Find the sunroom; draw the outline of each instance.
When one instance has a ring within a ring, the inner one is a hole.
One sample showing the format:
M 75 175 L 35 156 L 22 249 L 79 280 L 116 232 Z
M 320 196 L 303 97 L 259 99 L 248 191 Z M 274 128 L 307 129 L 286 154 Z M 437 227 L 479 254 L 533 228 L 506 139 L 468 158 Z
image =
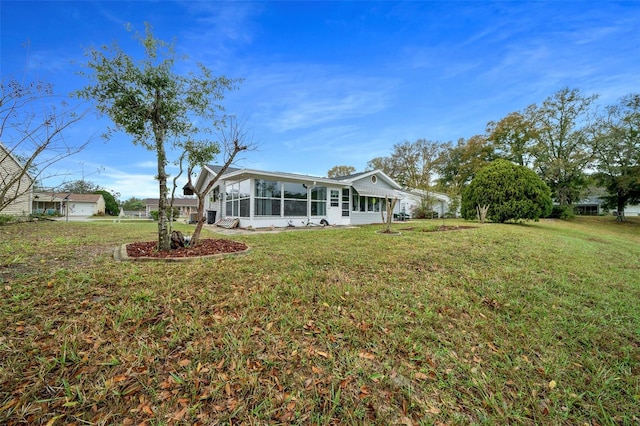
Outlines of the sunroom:
M 238 219 L 239 226 L 259 228 L 268 227 L 306 226 L 323 224 L 340 225 L 375 223 L 381 222 L 386 206 L 386 198 L 401 197 L 400 192 L 386 182 L 387 176 L 371 179 L 369 175 L 382 172 L 369 172 L 367 178 L 370 185 L 365 185 L 361 182 L 355 183 L 351 178 L 339 179 L 322 178 L 304 175 L 243 169 L 234 169 L 221 176 L 205 201 L 205 209 L 216 212 L 216 217 Z M 206 166 L 207 177 L 199 176 L 198 187 L 204 187 L 215 175 L 217 166 Z

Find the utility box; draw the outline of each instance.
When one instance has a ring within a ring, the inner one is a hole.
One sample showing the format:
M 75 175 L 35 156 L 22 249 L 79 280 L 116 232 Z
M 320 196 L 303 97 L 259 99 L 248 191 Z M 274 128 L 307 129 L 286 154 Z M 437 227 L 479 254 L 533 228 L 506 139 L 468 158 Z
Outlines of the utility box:
M 214 224 L 216 220 L 216 216 L 217 212 L 212 210 L 208 210 L 207 213 L 207 224 Z

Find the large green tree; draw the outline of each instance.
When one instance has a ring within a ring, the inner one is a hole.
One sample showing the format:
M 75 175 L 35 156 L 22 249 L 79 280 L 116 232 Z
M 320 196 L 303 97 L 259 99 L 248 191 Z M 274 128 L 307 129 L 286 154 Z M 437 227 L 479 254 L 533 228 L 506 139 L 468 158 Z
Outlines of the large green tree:
M 606 107 L 606 113 L 597 123 L 594 127 L 594 139 L 593 148 L 597 180 L 606 188 L 609 194 L 608 199 L 610 204 L 616 206 L 619 218 L 622 219 L 625 206 L 629 203 L 640 202 L 640 94 L 635 93 L 624 96 L 617 104 Z
M 587 185 L 586 170 L 592 160 L 592 143 L 588 129 L 592 104 L 597 99 L 596 95 L 584 95 L 580 90 L 565 88 L 558 91 L 549 97 L 539 106 L 533 105 L 527 109 L 527 119 L 531 124 L 531 130 L 529 134 L 532 138 L 532 145 L 530 151 L 533 158 L 533 168 L 538 173 L 551 189 L 554 198 L 561 205 L 570 205 L 579 200 L 582 192 Z
M 122 206 L 124 210 L 133 211 L 137 211 L 144 210 L 145 208 L 145 201 L 142 199 L 137 198 L 133 196 L 123 202 Z
M 418 139 L 413 142 L 406 141 L 394 145 L 392 154 L 388 157 L 377 157 L 368 162 L 367 169 L 370 170 L 379 169 L 396 180 L 399 183 L 405 187 L 412 189 L 427 189 L 431 187 L 433 183 L 437 160 L 442 149 L 442 145 L 440 142 L 430 141 L 426 139 Z
M 438 159 L 436 169 L 439 175 L 438 184 L 438 188 L 451 194 L 460 194 L 466 185 L 471 182 L 477 172 L 496 158 L 493 147 L 484 135 L 476 135 L 466 140 L 463 138 L 459 139 L 456 145 L 448 143 L 444 146 Z
M 218 125 L 219 121 L 218 115 L 223 109 L 219 103 L 223 98 L 224 91 L 232 89 L 237 81 L 223 76 L 214 77 L 211 71 L 201 64 L 197 73 L 178 74 L 174 71 L 176 56 L 173 43 L 169 44 L 153 37 L 151 25 L 146 24 L 145 35 L 135 34 L 144 49 L 144 59 L 137 62 L 116 44 L 99 49 L 93 48 L 87 52 L 89 73 L 84 73 L 93 82 L 77 94 L 81 97 L 95 101 L 100 112 L 107 115 L 116 126 L 104 136 L 109 137 L 113 131 L 124 131 L 133 138 L 133 142 L 155 152 L 157 159 L 157 178 L 159 186 L 158 246 L 160 250 L 170 250 L 170 243 L 167 209 L 168 188 L 166 167 L 168 163 L 167 146 L 168 141 L 182 141 L 191 140 Z M 195 127 L 197 122 L 205 123 L 205 128 Z
M 466 219 L 473 219 L 479 210 L 487 206 L 487 218 L 495 222 L 503 223 L 510 220 L 536 220 L 549 214 L 552 206 L 551 191 L 538 175 L 529 168 L 515 164 L 503 159 L 498 159 L 480 170 L 469 185 L 464 190 L 462 196 L 461 214 Z
M 342 165 L 338 165 L 333 167 L 327 172 L 327 177 L 331 178 L 335 178 L 339 177 L 346 176 L 353 174 L 356 170 L 355 167 L 351 166 Z
M 531 146 L 534 135 L 534 129 L 531 123 L 528 119 L 526 113 L 513 112 L 496 122 L 492 121 L 488 123 L 486 131 L 488 141 L 492 144 L 497 155 L 508 160 L 520 165 L 530 165 L 531 157 Z
M 120 209 L 118 205 L 118 201 L 116 199 L 113 194 L 108 191 L 104 190 L 97 190 L 92 192 L 95 194 L 101 194 L 105 202 L 105 206 L 106 214 L 113 216 L 115 216 L 119 214 Z
M 90 181 L 82 179 L 67 182 L 62 184 L 61 191 L 66 192 L 77 194 L 88 194 L 93 193 L 101 189 L 100 186 Z

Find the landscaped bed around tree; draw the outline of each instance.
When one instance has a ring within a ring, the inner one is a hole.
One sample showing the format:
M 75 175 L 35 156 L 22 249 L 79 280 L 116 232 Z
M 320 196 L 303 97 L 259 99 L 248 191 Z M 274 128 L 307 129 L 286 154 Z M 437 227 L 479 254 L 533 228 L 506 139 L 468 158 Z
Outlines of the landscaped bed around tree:
M 136 241 L 154 241 L 156 224 L 43 222 L 0 227 L 0 424 L 507 424 L 542 425 L 605 424 L 637 424 L 640 393 L 640 278 L 640 222 L 636 217 L 619 224 L 611 218 L 598 217 L 499 225 L 446 220 L 446 227 L 474 226 L 461 232 L 422 232 L 442 223 L 416 220 L 392 228 L 413 228 L 392 239 L 375 233 L 382 225 L 303 232 L 235 234 L 232 239 L 253 248 L 249 256 L 205 259 L 197 262 L 114 262 L 113 247 Z M 194 228 L 180 223 L 177 228 L 187 235 Z M 217 237 L 205 230 L 204 239 Z

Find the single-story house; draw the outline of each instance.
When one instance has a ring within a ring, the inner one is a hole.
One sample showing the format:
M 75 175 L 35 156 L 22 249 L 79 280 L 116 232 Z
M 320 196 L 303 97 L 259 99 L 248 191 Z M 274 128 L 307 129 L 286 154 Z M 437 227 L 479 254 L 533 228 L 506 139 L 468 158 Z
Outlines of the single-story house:
M 174 198 L 173 206 L 178 209 L 179 213 L 179 218 L 189 218 L 191 214 L 197 213 L 197 198 Z M 151 217 L 151 211 L 158 211 L 159 207 L 159 198 L 149 198 L 145 200 L 145 211 L 146 217 Z M 167 201 L 167 205 L 170 203 Z
M 82 194 L 66 193 L 44 192 L 36 192 L 33 197 L 33 212 L 37 214 L 52 214 L 57 213 L 62 216 L 66 216 L 68 211 L 68 216 L 77 217 L 82 216 L 105 215 L 105 201 L 102 194 Z
M 405 191 L 406 196 L 400 202 L 400 211 L 410 216 L 414 216 L 414 212 L 418 207 L 424 203 L 428 204 L 431 211 L 437 213 L 438 217 L 442 217 L 446 215 L 457 217 L 458 212 L 448 210 L 451 203 L 451 198 L 447 195 L 439 192 L 420 190 Z
M 6 215 L 27 216 L 32 213 L 31 207 L 32 191 L 34 180 L 28 172 L 12 153 L 0 142 L 0 213 Z
M 386 215 L 386 199 L 399 199 L 394 211 L 395 215 L 401 212 L 402 201 L 409 197 L 395 181 L 381 171 L 377 170 L 334 178 L 319 177 L 299 174 L 248 169 L 229 168 L 218 180 L 205 199 L 205 208 L 208 216 L 213 212 L 213 216 L 219 219 L 231 218 L 238 219 L 240 227 L 250 227 L 259 228 L 270 227 L 303 226 L 308 224 L 353 225 L 381 223 Z M 203 191 L 221 170 L 221 166 L 207 165 L 201 171 L 197 178 L 195 185 L 199 192 Z

